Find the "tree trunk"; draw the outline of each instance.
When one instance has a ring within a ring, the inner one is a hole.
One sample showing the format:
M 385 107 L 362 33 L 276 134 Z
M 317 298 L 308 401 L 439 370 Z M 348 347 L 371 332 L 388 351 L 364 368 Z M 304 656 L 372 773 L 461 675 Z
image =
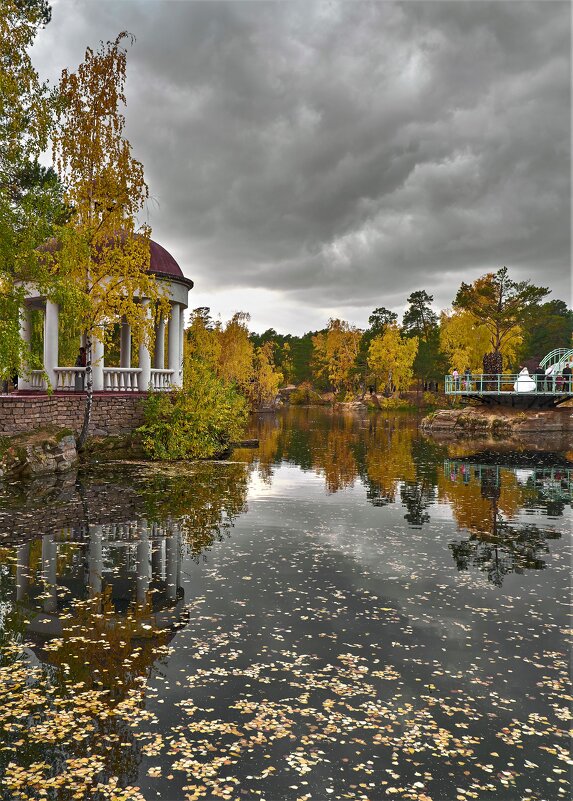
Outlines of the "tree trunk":
M 92 342 L 90 337 L 86 341 L 86 403 L 84 413 L 83 425 L 77 443 L 77 449 L 82 450 L 85 444 L 88 434 L 91 416 L 93 401 L 93 381 L 92 358 Z

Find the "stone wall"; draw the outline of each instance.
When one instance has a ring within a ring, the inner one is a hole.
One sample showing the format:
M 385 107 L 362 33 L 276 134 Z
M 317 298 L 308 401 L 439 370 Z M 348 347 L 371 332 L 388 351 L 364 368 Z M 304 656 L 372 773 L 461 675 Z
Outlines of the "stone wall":
M 63 428 L 69 428 L 78 434 L 82 426 L 86 399 L 84 394 L 56 394 L 50 395 L 15 394 L 0 396 L 0 434 L 15 434 L 35 429 L 41 426 L 53 425 Z M 95 393 L 93 399 L 92 416 L 89 435 L 102 435 L 123 434 L 132 431 L 143 423 L 142 401 L 147 393 L 139 393 L 120 395 L 105 393 Z

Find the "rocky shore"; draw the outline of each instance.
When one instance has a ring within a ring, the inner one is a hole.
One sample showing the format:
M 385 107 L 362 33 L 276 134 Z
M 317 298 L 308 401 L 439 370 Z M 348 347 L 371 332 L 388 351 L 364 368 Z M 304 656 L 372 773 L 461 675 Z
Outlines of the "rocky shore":
M 467 407 L 460 409 L 442 409 L 431 413 L 422 419 L 420 426 L 423 432 L 444 439 L 478 437 L 497 439 L 543 438 L 560 439 L 565 447 L 573 447 L 573 408 L 519 411 L 501 408 L 494 409 L 487 407 Z
M 55 427 L 45 427 L 32 432 L 11 437 L 0 437 L 0 478 L 12 477 L 23 478 L 33 478 L 49 474 L 68 472 L 78 461 L 75 437 L 70 429 L 59 429 Z

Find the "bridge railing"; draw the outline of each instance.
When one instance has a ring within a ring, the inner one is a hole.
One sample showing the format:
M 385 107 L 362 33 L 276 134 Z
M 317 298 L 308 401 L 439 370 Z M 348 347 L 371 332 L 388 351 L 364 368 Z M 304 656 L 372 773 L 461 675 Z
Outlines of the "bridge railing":
M 561 395 L 571 393 L 573 388 L 573 377 L 560 375 L 525 375 L 512 373 L 492 374 L 476 373 L 472 374 L 460 374 L 457 378 L 452 375 L 445 376 L 445 393 L 454 395 L 511 394 L 515 393 L 533 395 L 537 394 L 552 395 Z

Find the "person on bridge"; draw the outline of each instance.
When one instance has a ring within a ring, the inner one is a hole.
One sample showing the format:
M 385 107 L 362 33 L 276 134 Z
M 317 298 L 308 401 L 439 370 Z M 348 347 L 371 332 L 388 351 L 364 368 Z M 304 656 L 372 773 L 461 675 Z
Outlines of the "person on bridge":
M 545 388 L 545 372 L 544 368 L 539 365 L 535 371 L 535 375 L 537 388 L 537 392 L 543 392 Z
M 568 393 L 572 392 L 571 391 L 571 384 L 573 372 L 570 363 L 567 363 L 563 370 L 563 375 L 564 381 L 563 390 Z

